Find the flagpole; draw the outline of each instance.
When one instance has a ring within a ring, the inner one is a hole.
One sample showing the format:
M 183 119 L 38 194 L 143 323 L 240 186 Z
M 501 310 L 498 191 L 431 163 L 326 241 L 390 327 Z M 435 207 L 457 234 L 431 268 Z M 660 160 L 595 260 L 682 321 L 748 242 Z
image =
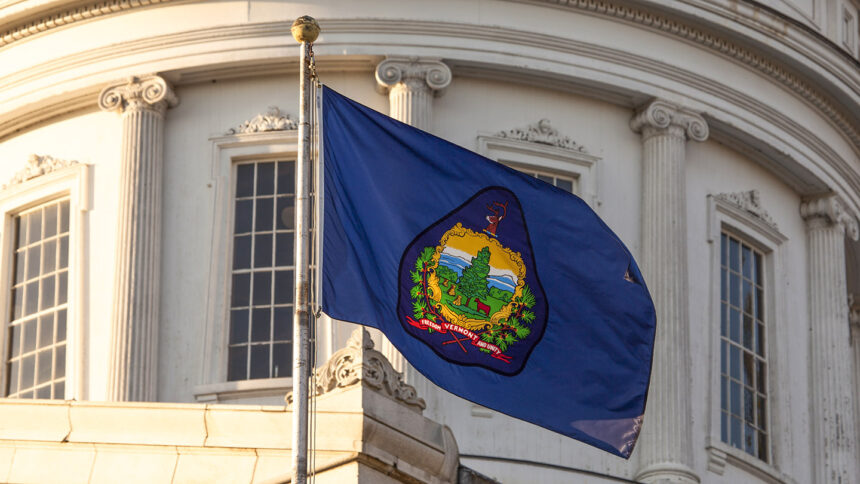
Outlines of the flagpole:
M 292 484 L 307 484 L 308 431 L 308 415 L 309 391 L 308 387 L 309 325 L 309 285 L 310 219 L 310 162 L 311 136 L 310 115 L 312 90 L 310 80 L 311 75 L 309 51 L 313 42 L 317 38 L 320 28 L 316 20 L 308 16 L 301 16 L 291 26 L 291 32 L 296 41 L 301 44 L 300 65 L 300 103 L 298 133 L 299 140 L 297 164 L 297 191 L 295 200 L 296 230 L 293 338 L 293 401 L 292 470 Z

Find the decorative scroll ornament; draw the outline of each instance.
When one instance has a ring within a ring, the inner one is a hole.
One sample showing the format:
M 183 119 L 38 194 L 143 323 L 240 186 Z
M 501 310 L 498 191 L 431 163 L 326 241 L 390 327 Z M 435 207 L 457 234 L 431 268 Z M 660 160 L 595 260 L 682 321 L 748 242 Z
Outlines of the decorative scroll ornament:
M 800 209 L 801 215 L 808 223 L 812 220 L 817 219 L 823 219 L 830 223 L 841 225 L 845 231 L 847 236 L 856 241 L 860 235 L 860 227 L 855 216 L 848 211 L 837 195 L 828 195 L 823 197 L 807 200 L 802 203 Z
M 163 115 L 167 108 L 177 106 L 178 99 L 171 87 L 164 78 L 156 75 L 150 75 L 141 77 L 129 77 L 127 81 L 109 86 L 103 89 L 99 97 L 99 106 L 102 110 L 120 112 L 146 110 L 153 110 Z
M 345 347 L 335 353 L 324 365 L 315 371 L 315 385 L 311 390 L 313 396 L 322 395 L 341 388 L 345 388 L 355 385 L 366 385 L 398 401 L 419 412 L 426 408 L 425 401 L 417 396 L 415 388 L 405 383 L 400 372 L 396 371 L 383 354 L 373 349 L 374 345 L 369 333 L 364 328 L 358 328 L 352 334 Z M 292 404 L 292 391 L 286 395 L 287 404 Z
M 78 163 L 77 161 L 57 159 L 50 156 L 43 156 L 32 154 L 28 157 L 26 166 L 21 170 L 15 174 L 8 184 L 4 185 L 0 189 L 5 189 L 13 185 L 19 184 L 31 179 Z
M 528 126 L 499 132 L 494 135 L 498 137 L 518 140 L 548 145 L 580 152 L 587 153 L 585 147 L 579 144 L 569 137 L 560 135 L 557 129 L 553 128 L 548 119 L 541 119 L 540 121 Z
M 758 218 L 766 223 L 774 229 L 778 230 L 777 224 L 771 217 L 765 209 L 761 206 L 759 190 L 751 190 L 746 192 L 728 193 L 717 194 L 715 198 L 734 205 L 738 208 Z
M 227 134 L 247 133 L 293 130 L 297 130 L 298 126 L 297 121 L 288 114 L 282 114 L 278 107 L 272 106 L 267 109 L 267 114 L 259 114 L 253 118 L 244 122 L 236 128 L 232 128 L 227 131 Z
M 708 138 L 709 130 L 706 122 L 699 114 L 663 100 L 655 99 L 640 108 L 630 122 L 631 129 L 636 132 L 642 132 L 646 137 L 667 130 L 680 136 L 686 135 L 690 140 L 702 142 Z
M 417 90 L 429 90 L 439 95 L 452 81 L 452 73 L 449 67 L 439 59 L 411 57 L 389 57 L 377 65 L 375 74 L 379 89 L 385 91 L 401 83 Z

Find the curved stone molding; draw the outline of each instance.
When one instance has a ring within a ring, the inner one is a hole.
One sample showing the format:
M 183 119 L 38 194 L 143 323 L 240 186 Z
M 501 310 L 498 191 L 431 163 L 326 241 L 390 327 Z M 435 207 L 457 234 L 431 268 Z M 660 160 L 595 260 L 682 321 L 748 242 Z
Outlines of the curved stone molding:
M 7 184 L 3 185 L 0 189 L 5 189 L 11 186 L 22 183 L 31 179 L 78 163 L 78 161 L 58 159 L 47 155 L 43 156 L 32 154 L 28 158 L 26 166 L 14 175 Z
M 262 132 L 293 130 L 297 130 L 298 126 L 297 121 L 288 114 L 282 114 L 279 108 L 275 106 L 270 106 L 265 114 L 259 114 L 253 118 L 244 122 L 237 127 L 229 129 L 226 133 L 227 135 Z
M 746 192 L 726 193 L 718 194 L 714 198 L 734 205 L 739 209 L 752 215 L 765 223 L 775 230 L 778 230 L 778 226 L 765 209 L 761 206 L 759 190 L 751 190 Z
M 800 210 L 801 216 L 809 223 L 815 223 L 812 221 L 819 219 L 826 223 L 837 224 L 841 226 L 845 232 L 851 239 L 856 241 L 860 235 L 860 227 L 855 216 L 846 210 L 845 206 L 839 197 L 835 195 L 829 195 L 823 197 L 807 200 L 801 203 Z
M 452 77 L 451 69 L 440 60 L 414 57 L 388 57 L 377 66 L 375 73 L 376 79 L 382 90 L 389 89 L 401 83 L 407 84 L 414 89 L 428 89 L 438 94 L 451 83 Z
M 116 111 L 121 113 L 131 110 L 150 109 L 163 115 L 168 107 L 173 107 L 178 104 L 178 100 L 171 86 L 161 76 L 153 75 L 140 77 L 130 77 L 124 82 L 108 86 L 101 91 L 98 102 L 100 109 L 108 111 Z
M 368 386 L 398 401 L 419 412 L 426 408 L 425 401 L 417 395 L 414 387 L 403 382 L 402 376 L 381 353 L 375 350 L 369 333 L 363 328 L 357 328 L 352 334 L 345 347 L 338 351 L 321 367 L 315 371 L 315 384 L 312 395 L 316 396 L 325 394 L 338 389 L 360 384 Z M 292 403 L 292 392 L 287 397 L 287 402 Z
M 671 133 L 678 135 L 685 135 L 688 139 L 701 142 L 706 140 L 709 134 L 708 126 L 704 119 L 697 113 L 687 110 L 667 101 L 655 99 L 640 108 L 630 122 L 631 129 L 636 132 L 641 132 L 646 138 L 658 131 L 667 130 Z
M 499 137 L 548 145 L 584 153 L 588 153 L 584 146 L 576 142 L 570 137 L 560 135 L 557 129 L 553 127 L 548 119 L 543 119 L 529 126 L 496 132 L 494 136 Z

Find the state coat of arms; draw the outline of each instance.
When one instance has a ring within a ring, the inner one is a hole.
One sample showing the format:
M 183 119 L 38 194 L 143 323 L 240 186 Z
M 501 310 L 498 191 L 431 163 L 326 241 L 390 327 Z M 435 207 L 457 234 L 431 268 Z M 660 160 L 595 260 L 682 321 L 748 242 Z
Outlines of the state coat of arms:
M 481 191 L 420 234 L 405 251 L 400 268 L 400 294 L 398 304 L 398 315 L 406 331 L 432 348 L 437 354 L 454 363 L 480 366 L 508 376 L 522 371 L 531 351 L 543 335 L 547 316 L 547 303 L 536 271 L 533 253 L 520 203 L 511 191 L 497 186 Z

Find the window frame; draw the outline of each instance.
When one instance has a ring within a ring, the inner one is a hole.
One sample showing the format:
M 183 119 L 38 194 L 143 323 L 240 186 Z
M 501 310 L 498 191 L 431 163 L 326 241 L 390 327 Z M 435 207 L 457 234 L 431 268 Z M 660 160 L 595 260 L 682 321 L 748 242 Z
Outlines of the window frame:
M 782 458 L 780 443 L 787 438 L 790 431 L 779 424 L 787 419 L 785 406 L 779 406 L 781 394 L 788 389 L 782 381 L 786 375 L 779 373 L 779 343 L 785 335 L 781 334 L 779 324 L 787 318 L 783 312 L 784 289 L 775 282 L 784 280 L 782 246 L 788 240 L 763 210 L 751 210 L 741 202 L 750 193 L 707 195 L 708 230 L 707 241 L 710 246 L 710 299 L 708 342 L 710 357 L 708 361 L 708 406 L 706 445 L 709 471 L 722 475 L 727 464 L 751 473 L 768 482 L 785 482 L 786 476 L 778 469 Z M 766 462 L 721 440 L 721 310 L 721 237 L 724 233 L 736 238 L 762 253 L 762 281 L 765 316 L 765 334 L 768 458 Z
M 204 334 L 201 340 L 201 367 L 199 383 L 193 389 L 194 398 L 199 402 L 239 401 L 244 398 L 273 397 L 281 398 L 292 386 L 292 376 L 285 377 L 228 381 L 229 316 L 230 310 L 230 288 L 232 273 L 235 174 L 237 164 L 244 162 L 258 162 L 296 160 L 298 153 L 298 132 L 294 130 L 281 130 L 230 134 L 211 138 L 213 153 L 211 172 L 211 184 L 215 193 L 212 230 L 212 255 L 209 270 Z
M 0 189 L 0 254 L 0 309 L 3 315 L 3 326 L 0 332 L 0 354 L 3 363 L 0 372 L 0 387 L 4 399 L 8 379 L 7 366 L 9 351 L 7 340 L 11 308 L 10 294 L 13 276 L 15 241 L 15 217 L 24 211 L 64 198 L 69 199 L 69 248 L 67 320 L 65 400 L 85 400 L 88 396 L 83 375 L 88 361 L 85 345 L 88 323 L 86 317 L 88 305 L 88 267 L 85 262 L 88 249 L 86 233 L 88 224 L 88 213 L 91 208 L 91 165 L 72 161 L 69 165 Z
M 572 178 L 574 182 L 574 194 L 580 197 L 598 214 L 601 203 L 598 196 L 600 157 L 582 152 L 550 145 L 480 133 L 477 138 L 477 150 L 481 155 L 524 172 L 537 172 L 542 174 Z

